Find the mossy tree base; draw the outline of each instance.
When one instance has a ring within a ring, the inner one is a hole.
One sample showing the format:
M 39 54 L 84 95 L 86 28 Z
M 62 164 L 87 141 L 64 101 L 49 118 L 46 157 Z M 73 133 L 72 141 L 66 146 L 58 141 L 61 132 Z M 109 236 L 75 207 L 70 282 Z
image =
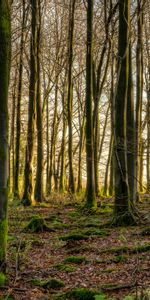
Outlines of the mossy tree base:
M 130 211 L 123 212 L 125 211 L 117 213 L 115 213 L 115 214 L 112 221 L 112 225 L 117 227 L 122 226 L 131 226 L 136 225 L 138 224 L 138 220 L 136 214 L 132 214 L 134 213 Z
M 39 216 L 34 216 L 27 225 L 24 230 L 26 232 L 30 232 L 34 233 L 47 231 L 51 232 L 49 231 L 56 231 L 48 226 L 43 218 Z

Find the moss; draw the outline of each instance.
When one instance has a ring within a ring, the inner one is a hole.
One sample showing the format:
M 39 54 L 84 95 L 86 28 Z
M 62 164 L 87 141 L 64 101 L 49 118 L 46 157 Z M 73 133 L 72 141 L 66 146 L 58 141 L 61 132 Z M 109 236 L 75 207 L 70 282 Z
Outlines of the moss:
M 101 271 L 103 273 L 111 273 L 115 271 L 116 270 L 112 268 L 108 268 Z
M 119 255 L 119 254 L 126 253 L 130 254 L 130 253 L 134 254 L 139 253 L 150 251 L 150 244 L 146 244 L 144 245 L 133 247 L 124 246 L 118 247 L 114 247 L 105 249 L 100 251 L 100 253 L 115 253 Z
M 5 260 L 6 254 L 7 238 L 8 225 L 7 220 L 3 220 L 1 221 L 0 222 L 0 262 L 6 261 Z
M 0 273 L 0 287 L 4 286 L 6 281 L 6 277 L 1 271 Z
M 71 291 L 66 293 L 66 299 L 77 300 L 95 300 L 95 296 L 99 293 L 93 290 L 87 289 L 75 289 Z
M 61 236 L 60 235 L 59 240 L 66 241 L 76 241 L 87 240 L 88 238 L 88 236 L 82 234 L 76 233 L 72 234 L 74 233 L 63 236 Z
M 43 218 L 39 216 L 33 216 L 32 218 L 24 229 L 25 232 L 30 232 L 34 233 L 46 231 L 54 231 L 54 229 L 53 229 L 48 226 Z
M 85 257 L 86 256 L 76 256 L 78 257 L 74 256 L 71 256 L 67 258 L 64 260 L 65 263 L 69 263 L 80 264 L 87 261 Z
M 62 271 L 68 273 L 74 272 L 76 269 L 75 267 L 69 265 L 63 264 L 58 264 L 54 266 L 55 269 L 59 271 Z
M 71 248 L 67 250 L 67 253 L 70 254 L 79 254 L 81 252 L 85 251 L 89 251 L 89 246 L 85 245 L 81 245 L 81 246 Z
M 119 255 L 117 256 L 112 260 L 116 263 L 122 263 L 127 262 L 127 257 L 123 255 Z
M 84 235 L 91 236 L 95 236 L 104 237 L 109 235 L 109 233 L 107 231 L 93 228 L 94 229 L 91 229 L 83 231 Z
M 31 280 L 32 284 L 36 286 L 39 286 L 45 289 L 58 289 L 62 287 L 64 287 L 64 285 L 65 285 L 63 281 L 53 278 L 46 281 L 37 279 L 35 279 Z

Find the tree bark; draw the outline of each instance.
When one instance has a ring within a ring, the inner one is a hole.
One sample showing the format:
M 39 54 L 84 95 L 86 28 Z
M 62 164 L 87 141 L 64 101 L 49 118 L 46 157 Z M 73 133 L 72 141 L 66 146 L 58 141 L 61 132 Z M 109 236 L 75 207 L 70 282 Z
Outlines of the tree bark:
M 69 38 L 68 57 L 68 129 L 69 133 L 68 131 L 69 138 L 68 136 L 68 148 L 69 168 L 69 189 L 73 194 L 75 191 L 75 184 L 73 166 L 73 130 L 72 125 L 73 105 L 73 80 L 72 76 L 73 62 L 73 49 L 74 29 L 74 20 L 75 4 L 76 0 L 70 0 L 70 4 L 69 21 Z
M 93 1 L 89 0 L 87 2 L 88 6 L 87 7 L 87 44 L 86 65 L 86 157 L 87 173 L 87 177 L 86 198 L 86 205 L 88 208 L 92 208 L 97 206 L 96 201 L 95 189 L 94 170 L 94 159 L 93 138 L 93 124 L 92 107 L 93 91 L 92 86 L 93 88 L 92 78 L 93 72 L 92 68 L 93 60 Z
M 38 0 L 38 14 L 39 22 L 38 20 L 37 39 L 37 86 L 36 105 L 36 113 L 37 119 L 36 117 L 37 133 L 37 161 L 36 178 L 34 194 L 34 198 L 36 202 L 42 202 L 43 200 L 43 174 L 44 161 L 43 146 L 43 117 L 42 112 L 41 93 L 41 65 L 40 67 L 41 61 L 41 57 L 40 59 L 41 53 L 41 13 L 40 0 Z
M 115 162 L 114 166 L 115 170 L 115 196 L 114 217 L 114 221 L 115 225 L 125 225 L 133 223 L 134 221 L 130 207 L 130 197 L 127 172 L 127 141 L 126 130 L 127 126 L 126 121 L 127 99 L 128 86 L 129 66 L 129 41 L 130 19 L 130 0 L 119 0 L 119 29 L 118 52 L 118 78 L 116 94 L 115 101 L 115 113 L 114 136 L 114 144 Z
M 8 191 L 8 180 L 9 160 L 8 149 L 9 151 L 8 142 L 8 88 L 9 84 L 10 62 L 10 47 L 11 37 L 10 14 L 10 2 L 5 0 L 1 0 L 0 3 L 0 63 L 0 271 L 5 273 L 6 269 L 6 257 L 7 235 L 7 213 Z
M 24 174 L 24 192 L 22 200 L 24 204 L 25 205 L 29 205 L 34 204 L 34 196 L 33 175 L 33 160 L 34 158 L 33 153 L 34 155 L 35 127 L 36 105 L 37 83 L 37 4 L 38 6 L 37 0 L 31 0 L 32 19 L 31 26 L 31 38 L 30 59 L 30 77 L 29 96 L 28 117 L 28 130 L 27 135 L 26 156 Z
M 22 90 L 22 86 L 23 68 L 23 60 L 24 42 L 25 23 L 25 14 L 26 16 L 25 9 L 25 0 L 23 0 L 22 3 L 22 29 L 21 33 L 20 50 L 19 67 L 18 86 L 17 105 L 16 127 L 16 137 L 15 162 L 15 167 L 14 186 L 14 196 L 19 198 L 19 172 L 20 154 L 20 143 L 21 125 L 21 106 Z

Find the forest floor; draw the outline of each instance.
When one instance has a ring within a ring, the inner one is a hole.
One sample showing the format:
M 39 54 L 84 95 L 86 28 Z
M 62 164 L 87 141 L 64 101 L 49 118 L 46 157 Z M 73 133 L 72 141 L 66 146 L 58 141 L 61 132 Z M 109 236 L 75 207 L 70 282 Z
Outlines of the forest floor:
M 25 208 L 16 201 L 9 204 L 9 225 L 8 248 L 8 283 L 0 291 L 0 299 L 32 300 L 61 299 L 97 300 L 109 299 L 122 300 L 128 295 L 138 293 L 150 287 L 150 226 L 148 222 L 150 219 L 150 200 L 145 200 L 138 205 L 143 215 L 143 219 L 148 223 L 138 226 L 113 228 L 107 225 L 112 220 L 113 205 L 110 199 L 104 200 L 99 210 L 95 214 L 91 215 L 86 213 L 81 210 L 77 199 L 66 198 L 64 203 L 60 196 L 54 195 L 49 201 L 37 207 L 29 207 Z M 43 217 L 48 226 L 48 230 L 36 233 L 30 232 L 24 229 L 33 216 Z M 56 279 L 61 281 L 53 281 L 50 279 Z M 99 298 L 92 295 L 97 295 L 100 293 Z

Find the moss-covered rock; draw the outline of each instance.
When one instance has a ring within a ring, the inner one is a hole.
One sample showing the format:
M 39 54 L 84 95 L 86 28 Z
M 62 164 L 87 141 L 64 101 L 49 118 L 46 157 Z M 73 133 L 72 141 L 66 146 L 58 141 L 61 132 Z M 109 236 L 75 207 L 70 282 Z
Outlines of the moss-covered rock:
M 33 285 L 43 287 L 41 288 L 48 289 L 58 289 L 62 287 L 64 287 L 64 285 L 65 285 L 63 281 L 53 278 L 52 279 L 46 280 L 47 281 L 36 279 L 34 279 L 31 281 Z
M 24 229 L 25 232 L 30 232 L 34 233 L 47 231 L 51 232 L 55 231 L 54 229 L 48 226 L 43 218 L 39 216 L 33 216 L 32 218 Z

